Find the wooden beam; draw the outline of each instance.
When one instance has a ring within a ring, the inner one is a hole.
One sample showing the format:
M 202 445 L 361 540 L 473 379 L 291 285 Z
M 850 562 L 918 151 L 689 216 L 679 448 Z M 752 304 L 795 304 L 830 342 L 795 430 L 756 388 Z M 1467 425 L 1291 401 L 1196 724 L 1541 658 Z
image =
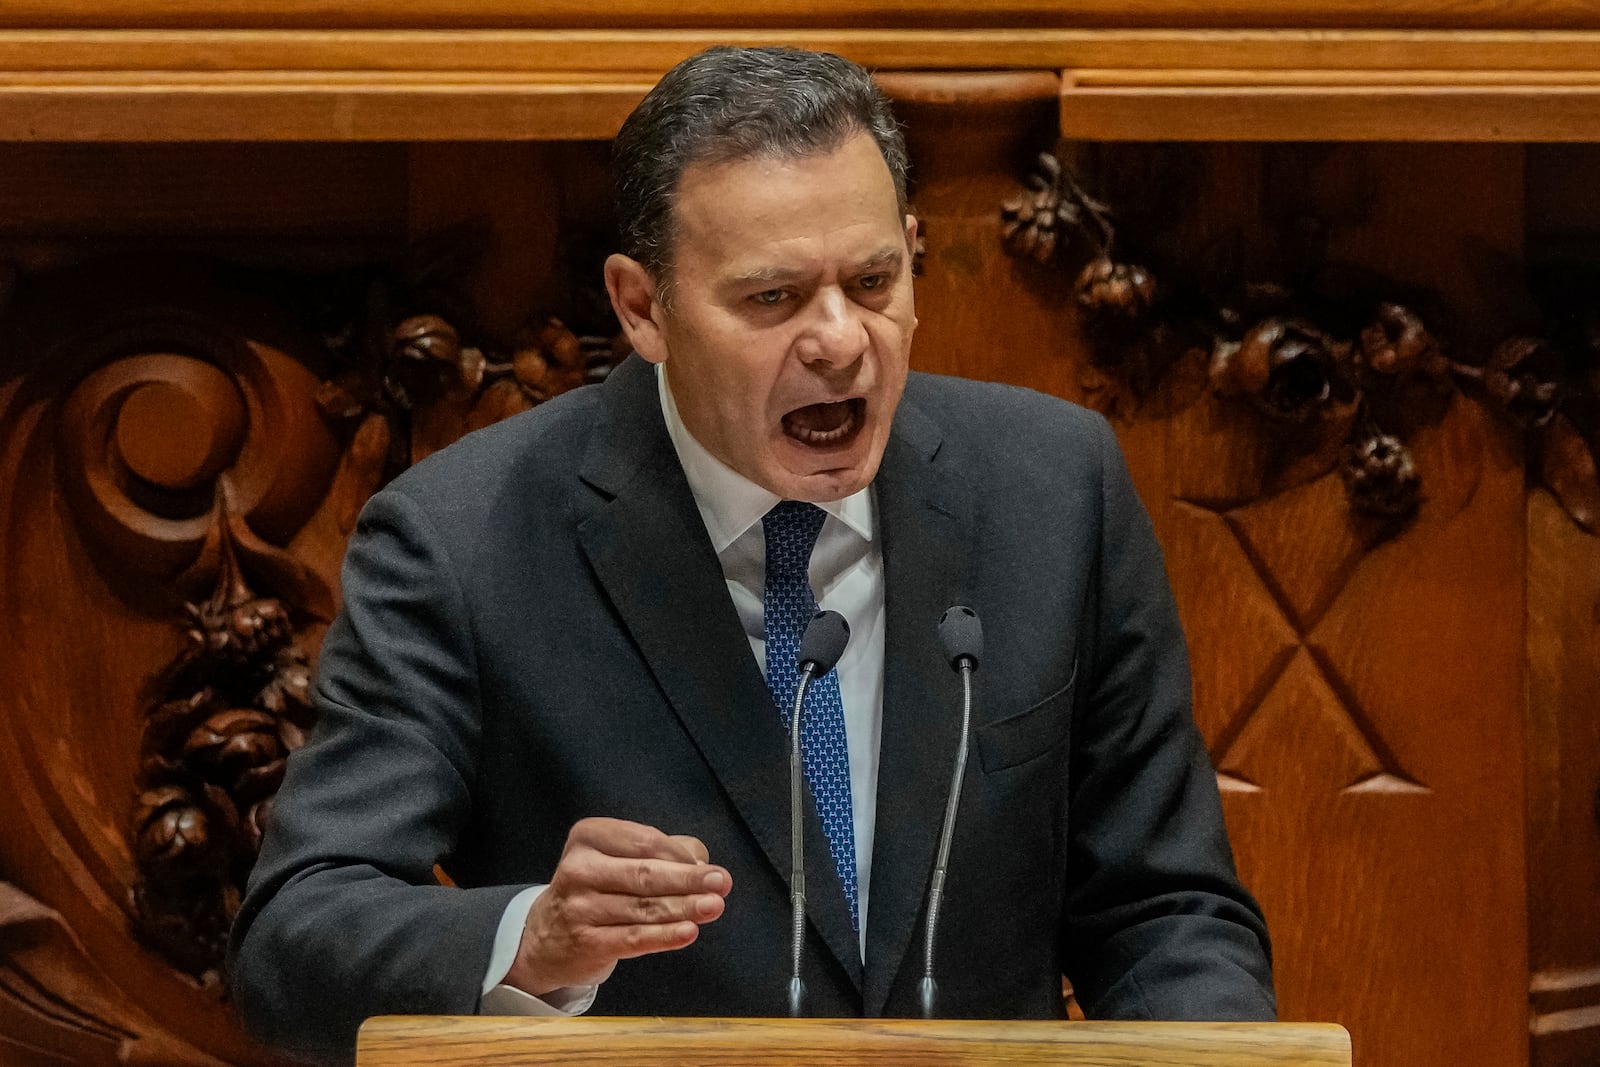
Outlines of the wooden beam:
M 564 78 L 416 73 L 386 78 L 372 72 L 252 72 L 196 73 L 109 72 L 96 74 L 0 76 L 0 140 L 105 142 L 266 141 L 503 141 L 609 139 L 653 83 L 654 78 Z
M 684 0 L 668 5 L 655 0 L 611 0 L 603 5 L 584 0 L 409 0 L 403 5 L 384 0 L 144 0 L 8 0 L 0 10 L 0 25 L 12 27 L 341 28 L 404 26 L 423 28 L 504 28 L 701 26 L 706 28 L 913 25 L 967 28 L 1002 25 L 1039 27 L 1096 25 L 1195 27 L 1282 25 L 1305 27 L 1386 26 L 1416 28 L 1444 26 L 1518 29 L 1600 27 L 1600 10 L 1589 0 L 1454 0 L 1304 0 L 1290 5 L 1278 0 L 1079 0 L 1067 5 L 1058 0 L 767 0 L 759 5 L 730 0 Z
M 1092 71 L 1084 81 L 1077 71 L 1067 71 L 1062 78 L 1061 131 L 1071 139 L 1123 141 L 1338 141 L 1513 142 L 1582 142 L 1600 139 L 1600 75 L 1582 72 L 1539 80 L 1512 78 L 1463 80 L 1436 72 L 1411 72 L 1391 78 L 1324 77 L 1325 73 L 1206 80 L 1204 71 L 1143 71 L 1136 77 Z
M 1255 69 L 1600 70 L 1600 32 L 1051 29 L 1047 28 L 952 29 L 646 30 L 0 30 L 0 71 L 153 70 L 360 70 L 406 72 L 426 70 L 585 72 L 662 72 L 687 55 L 713 44 L 781 44 L 835 51 L 874 67 L 925 69 L 1200 68 Z

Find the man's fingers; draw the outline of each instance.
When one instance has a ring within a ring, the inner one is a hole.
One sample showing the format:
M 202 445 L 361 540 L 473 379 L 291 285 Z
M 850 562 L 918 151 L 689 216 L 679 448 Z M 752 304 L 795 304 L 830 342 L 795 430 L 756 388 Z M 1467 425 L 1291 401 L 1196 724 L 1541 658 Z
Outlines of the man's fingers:
M 569 835 L 567 846 L 569 852 L 575 844 L 585 846 L 606 855 L 625 858 L 669 860 L 684 863 L 702 863 L 710 859 L 704 845 L 694 838 L 682 835 L 671 836 L 654 827 L 630 821 L 598 817 L 584 819 L 575 823 Z
M 712 893 L 678 896 L 639 897 L 630 895 L 593 893 L 571 902 L 568 908 L 573 919 L 591 926 L 659 925 L 683 922 L 706 923 L 720 917 L 726 907 L 722 896 Z
M 706 845 L 696 837 L 685 835 L 671 835 L 670 840 L 684 847 L 695 862 L 708 863 L 710 859 L 709 852 Z
M 685 896 L 708 893 L 725 896 L 731 887 L 731 877 L 725 869 L 712 864 L 672 862 L 656 859 L 624 859 L 592 853 L 579 857 L 569 857 L 570 862 L 564 863 L 565 875 L 591 891 L 640 897 L 662 897 Z
M 518 954 L 507 981 L 537 995 L 552 989 L 602 980 L 618 960 L 683 948 L 697 940 L 699 925 L 720 918 L 733 882 L 727 869 L 711 864 L 705 843 L 686 835 L 670 836 L 653 827 L 624 820 L 588 817 L 574 824 L 547 890 L 538 897 L 529 912 Z
M 626 959 L 658 952 L 680 949 L 692 943 L 698 936 L 699 927 L 695 923 L 686 921 L 660 924 L 638 924 L 623 926 L 603 926 L 587 928 L 583 940 L 585 949 L 600 958 Z

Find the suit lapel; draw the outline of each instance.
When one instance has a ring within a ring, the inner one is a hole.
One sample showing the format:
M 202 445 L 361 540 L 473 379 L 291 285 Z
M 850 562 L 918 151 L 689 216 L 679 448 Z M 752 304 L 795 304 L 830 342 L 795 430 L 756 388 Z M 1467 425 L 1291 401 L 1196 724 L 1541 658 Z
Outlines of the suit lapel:
M 959 686 L 940 649 L 936 625 L 945 608 L 966 601 L 963 576 L 971 521 L 971 495 L 964 485 L 934 463 L 942 441 L 936 427 L 912 405 L 903 403 L 876 484 L 885 573 L 886 629 L 884 699 L 873 862 L 870 889 L 864 998 L 866 1015 L 880 1015 L 908 953 L 930 879 L 959 732 Z
M 790 860 L 787 739 L 726 588 L 724 576 L 662 420 L 653 368 L 635 356 L 618 367 L 606 384 L 609 422 L 586 457 L 580 476 L 608 499 L 578 525 L 579 540 L 597 576 L 674 711 L 731 800 L 736 811 L 786 885 L 789 880 Z M 860 949 L 819 820 L 809 803 L 805 822 L 809 919 L 858 990 L 862 980 Z

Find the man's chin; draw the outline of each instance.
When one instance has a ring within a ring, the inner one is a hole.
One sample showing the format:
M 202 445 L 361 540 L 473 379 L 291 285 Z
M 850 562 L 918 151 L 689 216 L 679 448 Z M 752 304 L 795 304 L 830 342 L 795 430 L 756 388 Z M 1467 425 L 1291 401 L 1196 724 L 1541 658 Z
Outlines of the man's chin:
M 758 479 L 767 488 L 785 499 L 822 503 L 843 499 L 867 487 L 876 474 L 882 457 L 882 448 L 869 432 L 861 432 L 845 447 L 821 448 L 810 447 L 785 437 L 774 452 L 768 452 L 768 478 Z
M 769 488 L 785 499 L 796 500 L 822 504 L 849 497 L 869 485 L 878 465 L 874 463 L 869 467 L 856 465 L 805 472 L 785 471 Z

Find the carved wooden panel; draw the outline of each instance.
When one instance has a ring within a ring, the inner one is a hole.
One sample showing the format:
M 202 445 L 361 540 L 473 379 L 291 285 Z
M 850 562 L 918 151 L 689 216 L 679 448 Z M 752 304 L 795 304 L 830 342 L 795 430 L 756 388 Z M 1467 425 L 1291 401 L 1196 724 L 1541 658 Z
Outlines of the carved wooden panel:
M 186 650 L 183 600 L 201 600 L 223 571 L 220 535 L 232 521 L 255 555 L 252 578 L 310 590 L 294 623 L 313 639 L 331 609 L 340 540 L 337 506 L 318 509 L 338 488 L 340 445 L 315 408 L 317 343 L 265 300 L 218 284 L 208 272 L 147 259 L 22 280 L 8 310 L 4 363 L 10 379 L 0 397 L 0 515 L 5 516 L 2 639 L 18 667 L 1 722 L 0 764 L 11 787 L 0 800 L 4 876 L 15 884 L 11 910 L 63 944 L 51 961 L 23 959 L 37 985 L 18 986 L 6 999 L 9 1011 L 30 1013 L 42 1037 L 29 1044 L 62 1053 L 65 1062 L 268 1062 L 241 1037 L 205 959 L 165 957 L 134 938 L 161 945 L 164 927 L 189 925 L 195 942 L 213 948 L 228 919 L 221 883 L 210 896 L 172 888 L 240 860 L 222 823 L 233 801 L 200 804 L 192 792 L 160 801 L 139 791 L 176 786 L 175 779 L 151 780 L 146 714 L 168 695 L 161 670 Z M 202 722 L 184 723 L 196 741 L 237 772 L 225 743 L 205 745 Z M 90 1059 L 89 1036 L 100 1030 L 118 1037 Z M 85 1018 L 52 1014 L 50 1001 L 72 1003 Z M 298 538 L 307 550 L 295 557 L 281 550 Z M 45 999 L 29 1005 L 28 987 Z
M 152 255 L 5 274 L 0 415 L 0 513 L 5 523 L 0 635 L 18 669 L 0 714 L 0 771 L 14 787 L 0 801 L 0 940 L 12 948 L 0 973 L 0 1038 L 37 1063 L 266 1063 L 276 1059 L 240 1035 L 219 970 L 228 928 L 267 824 L 286 756 L 315 724 L 307 693 L 314 652 L 337 607 L 338 565 L 360 506 L 390 474 L 469 431 L 601 376 L 618 355 L 612 336 L 579 336 L 551 318 L 500 334 L 483 328 L 461 288 L 485 243 L 459 226 L 416 241 L 406 261 L 338 277 L 235 270 L 194 256 Z
M 1259 871 L 1256 883 L 1280 938 L 1279 990 L 1295 1014 L 1338 1003 L 1364 1062 L 1523 1062 L 1527 1055 L 1519 1012 L 1525 968 L 1524 831 L 1514 811 L 1523 786 L 1520 667 L 1523 470 L 1516 438 L 1481 404 L 1459 396 L 1408 435 L 1424 493 L 1415 521 L 1387 541 L 1359 519 L 1339 515 L 1338 487 L 1329 476 L 1228 514 L 1228 538 L 1202 531 L 1179 504 L 1165 521 L 1191 526 L 1195 555 L 1177 564 L 1180 602 L 1197 648 L 1196 707 L 1224 774 L 1236 768 L 1261 792 L 1229 791 L 1226 800 L 1243 867 Z M 1304 214 L 1329 220 L 1323 237 L 1335 255 L 1434 290 L 1457 313 L 1456 354 L 1475 361 L 1510 322 L 1505 294 L 1463 266 L 1488 250 L 1512 258 L 1521 250 L 1520 169 L 1517 149 L 1392 147 L 1294 156 L 1270 149 L 1258 173 L 1266 226 Z M 1293 651 L 1280 681 L 1251 679 L 1250 653 L 1213 619 L 1239 610 L 1270 621 Z M 1259 585 L 1242 582 L 1223 598 L 1204 594 L 1201 576 L 1230 553 L 1235 540 Z M 1205 434 L 1169 428 L 1169 453 L 1187 453 L 1201 483 L 1251 464 L 1206 462 Z M 1269 782 L 1249 775 L 1251 765 L 1273 774 Z M 1462 1013 L 1463 1004 L 1507 1007 Z M 1475 174 L 1471 184 L 1449 180 L 1461 171 Z
M 223 233 L 237 240 L 240 235 L 392 239 L 406 221 L 405 148 L 397 145 L 358 146 L 322 144 L 255 146 L 248 151 L 249 166 L 239 166 L 242 151 L 235 145 L 74 145 L 0 144 L 0 233 L 10 238 L 81 236 L 103 241 L 116 238 L 173 239 Z
M 335 598 L 338 560 L 356 509 L 385 474 L 470 429 L 581 381 L 613 355 L 592 286 L 606 228 L 603 143 L 205 149 L 0 147 L 0 249 L 25 267 L 0 276 L 0 632 L 14 670 L 0 716 L 0 900 L 0 1056 L 40 1064 L 272 1062 L 240 1037 L 209 963 L 281 752 L 296 743 L 296 690 Z M 1288 429 L 1246 397 L 1212 389 L 1206 359 L 1177 358 L 1137 390 L 1095 356 L 1074 275 L 1005 250 L 999 204 L 1014 198 L 1055 127 L 1059 80 L 1048 72 L 884 77 L 912 137 L 915 206 L 924 223 L 918 367 L 1024 384 L 1109 411 L 1161 536 L 1193 652 L 1197 714 L 1219 767 L 1241 870 L 1269 912 L 1285 1017 L 1344 1022 L 1363 1065 L 1527 1062 L 1530 988 L 1537 1065 L 1593 1063 L 1600 935 L 1590 918 L 1600 876 L 1596 546 L 1569 499 L 1526 492 L 1529 441 L 1483 383 L 1466 378 L 1424 403 L 1393 403 L 1419 495 L 1398 517 L 1360 514 L 1338 469 L 1349 421 L 1307 419 Z M 1506 337 L 1544 335 L 1520 307 L 1525 153 L 1518 147 L 1169 145 L 1059 151 L 1114 213 L 1120 248 L 1145 232 L 1176 262 L 1276 281 L 1308 255 L 1356 264 L 1434 295 L 1448 358 L 1483 368 Z M 157 240 L 313 279 L 311 286 L 141 252 L 106 266 L 62 266 Z M 414 298 L 452 252 L 432 237 L 457 226 L 469 291 Z M 1097 299 L 1141 291 L 1135 276 L 1097 276 Z M 359 268 L 388 261 L 387 282 L 369 289 Z M 1558 201 L 1543 164 L 1529 194 Z M 48 180 L 36 200 L 20 170 Z
M 1529 765 L 1528 788 L 1532 1029 L 1535 1067 L 1586 1067 L 1600 1052 L 1600 917 L 1593 903 L 1600 898 L 1600 718 L 1594 711 L 1600 704 L 1600 542 L 1580 529 L 1547 493 L 1534 493 L 1528 505 L 1528 709 Z
M 1541 491 L 1529 495 L 1527 518 L 1528 793 L 1531 990 L 1531 1022 L 1534 1067 L 1585 1067 L 1600 1060 L 1600 911 L 1593 906 L 1600 897 L 1600 705 L 1600 542 L 1574 520 L 1569 500 Z M 1593 264 L 1600 216 L 1586 176 L 1600 159 L 1600 145 L 1530 149 L 1528 164 L 1530 245 L 1558 278 L 1571 275 L 1574 264 Z M 1585 273 L 1570 296 L 1580 308 L 1592 307 L 1592 270 Z
M 913 119 L 918 205 L 928 222 L 927 267 L 919 292 L 921 366 L 1020 382 L 1109 408 L 1163 543 L 1193 652 L 1197 715 L 1217 763 L 1241 870 L 1269 913 L 1284 1017 L 1337 1020 L 1351 1029 L 1359 1063 L 1526 1063 L 1527 934 L 1521 662 L 1523 648 L 1524 473 L 1519 435 L 1479 393 L 1425 406 L 1407 421 L 1407 440 L 1422 480 L 1420 505 L 1408 527 L 1352 512 L 1336 449 L 1311 449 L 1312 462 L 1289 462 L 1302 446 L 1244 399 L 1219 396 L 1179 364 L 1141 403 L 1130 403 L 1094 362 L 1081 334 L 1074 277 L 999 250 L 1002 216 L 977 217 L 982 193 L 989 213 L 1012 196 L 1032 161 L 1020 109 L 1007 139 L 987 112 L 969 120 L 1013 175 L 952 163 L 967 157 Z M 1117 194 L 1120 224 L 1157 233 L 1191 262 L 1215 262 L 1223 246 L 1256 278 L 1280 270 L 1306 220 L 1319 219 L 1321 253 L 1430 290 L 1458 313 L 1450 327 L 1455 357 L 1481 362 L 1514 324 L 1509 290 L 1472 266 L 1496 255 L 1515 261 L 1522 242 L 1520 148 L 1282 149 L 1216 145 L 1078 152 Z

